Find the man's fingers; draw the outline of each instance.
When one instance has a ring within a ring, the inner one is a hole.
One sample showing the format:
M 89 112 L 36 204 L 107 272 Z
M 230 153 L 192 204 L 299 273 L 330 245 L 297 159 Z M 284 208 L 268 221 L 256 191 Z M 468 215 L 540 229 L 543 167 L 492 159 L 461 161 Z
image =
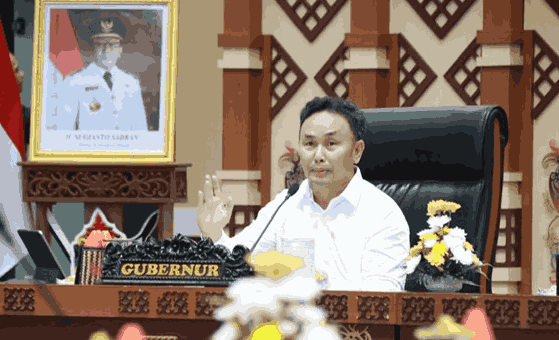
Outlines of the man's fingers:
M 209 202 L 213 201 L 213 198 L 214 196 L 211 181 L 211 179 L 209 175 L 206 175 L 204 185 L 204 197 L 205 201 Z
M 215 175 L 213 177 L 212 175 L 213 188 L 216 196 L 219 196 L 221 192 L 221 189 L 220 182 Z
M 203 209 L 204 203 L 204 193 L 202 191 L 198 191 L 198 199 L 197 210 L 201 211 Z

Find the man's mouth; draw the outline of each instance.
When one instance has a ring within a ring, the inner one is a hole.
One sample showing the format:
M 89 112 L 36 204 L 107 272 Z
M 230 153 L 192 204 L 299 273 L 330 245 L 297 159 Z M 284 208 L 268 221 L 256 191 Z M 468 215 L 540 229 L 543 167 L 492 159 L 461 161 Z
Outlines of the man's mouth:
M 331 172 L 327 169 L 314 169 L 313 171 L 319 174 L 323 175 L 329 173 L 327 172 Z

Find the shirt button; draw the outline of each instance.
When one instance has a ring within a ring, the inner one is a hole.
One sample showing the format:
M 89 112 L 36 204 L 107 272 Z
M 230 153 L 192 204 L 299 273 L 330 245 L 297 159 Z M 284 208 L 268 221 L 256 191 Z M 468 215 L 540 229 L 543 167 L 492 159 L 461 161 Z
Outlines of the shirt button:
M 117 126 L 116 125 L 115 130 L 119 130 L 119 127 Z
M 111 95 L 111 99 L 114 100 L 115 100 L 115 96 L 113 95 Z

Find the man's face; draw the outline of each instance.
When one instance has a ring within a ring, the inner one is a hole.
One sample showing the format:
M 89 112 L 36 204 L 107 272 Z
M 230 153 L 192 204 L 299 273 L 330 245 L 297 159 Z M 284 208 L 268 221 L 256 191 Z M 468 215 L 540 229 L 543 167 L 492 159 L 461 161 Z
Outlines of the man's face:
M 116 63 L 120 57 L 122 50 L 121 45 L 117 43 L 111 43 L 109 44 L 101 44 L 96 48 L 97 60 L 105 66 L 105 67 L 110 68 L 116 65 Z
M 321 185 L 337 184 L 344 185 L 354 176 L 354 167 L 360 160 L 364 147 L 364 142 L 356 140 L 348 122 L 345 117 L 339 114 L 325 111 L 319 111 L 307 118 L 301 127 L 299 143 L 300 147 L 301 164 L 305 174 L 311 183 Z

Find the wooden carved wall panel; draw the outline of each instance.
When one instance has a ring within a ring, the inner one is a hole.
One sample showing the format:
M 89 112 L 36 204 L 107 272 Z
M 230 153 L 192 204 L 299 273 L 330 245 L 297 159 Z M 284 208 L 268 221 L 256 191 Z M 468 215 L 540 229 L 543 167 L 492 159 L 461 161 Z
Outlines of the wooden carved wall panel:
M 494 300 L 485 300 L 485 309 L 493 327 L 520 327 L 520 300 L 512 300 L 496 299 Z
M 387 322 L 390 318 L 389 314 L 390 310 L 390 300 L 388 297 L 368 296 L 358 296 L 358 320 L 371 320 L 381 322 Z
M 556 0 L 545 0 L 547 3 L 555 13 L 559 16 L 559 2 Z
M 178 340 L 178 337 L 176 336 L 163 336 L 165 335 L 157 336 L 149 336 L 149 335 L 145 338 L 148 340 Z
M 461 323 L 465 312 L 476 305 L 476 299 L 460 298 L 451 298 L 449 299 L 443 299 L 443 313 L 448 315 L 454 318 L 457 323 Z
M 452 29 L 476 1 L 477 0 L 406 0 L 424 22 L 435 34 L 441 40 L 445 38 Z
M 520 244 L 521 236 L 521 230 L 520 226 L 522 209 L 501 209 L 501 222 L 498 231 L 498 241 L 496 247 L 496 257 L 494 267 L 503 267 L 507 268 L 514 267 L 521 267 L 521 248 Z M 504 255 L 504 259 L 502 259 L 501 255 Z
M 313 42 L 320 34 L 345 4 L 348 0 L 275 0 L 309 42 Z
M 315 76 L 315 79 L 328 96 L 333 97 L 339 97 L 343 99 L 347 99 L 349 95 L 349 71 L 344 69 L 344 61 L 348 59 L 349 48 L 345 46 L 343 41 Z
M 559 92 L 559 57 L 555 51 L 551 48 L 537 32 L 534 32 L 534 58 L 533 62 L 534 74 L 533 95 L 533 103 L 532 116 L 535 119 L 542 113 Z
M 399 37 L 400 57 L 398 68 L 399 68 L 399 102 L 400 106 L 407 107 L 413 106 L 426 91 L 435 80 L 437 76 L 419 54 L 405 38 L 400 33 Z
M 157 303 L 158 308 L 156 313 L 159 315 L 188 315 L 188 293 L 184 292 L 172 291 L 166 291 L 158 298 Z
M 272 120 L 295 94 L 302 85 L 306 81 L 307 77 L 301 69 L 290 56 L 277 40 L 272 35 L 271 39 L 272 57 L 271 68 L 272 74 L 271 97 L 272 95 L 271 115 Z
M 136 291 L 119 291 L 119 312 L 129 314 L 149 314 L 149 299 L 150 293 L 142 290 Z
M 9 288 L 4 288 L 4 304 L 3 309 L 7 312 L 33 312 L 35 309 L 34 301 L 35 303 L 34 296 L 35 292 L 34 289 L 21 289 L 17 288 L 13 289 Z
M 235 205 L 229 222 L 225 227 L 225 232 L 231 237 L 232 237 L 241 232 L 245 228 L 250 225 L 255 218 L 256 218 L 261 206 L 254 205 L 246 206 L 239 205 Z
M 553 300 L 528 300 L 528 319 L 527 324 L 530 326 L 559 326 L 559 301 Z
M 433 323 L 435 320 L 435 299 L 428 297 L 402 297 L 401 304 L 402 304 L 401 313 L 401 320 L 402 324 L 414 324 Z
M 225 298 L 225 293 L 214 292 L 210 292 L 206 293 L 196 292 L 196 306 L 195 315 L 198 316 L 209 317 L 213 317 L 213 313 L 217 306 L 217 305 L 211 302 L 215 300 L 215 297 L 220 298 Z
M 328 314 L 328 320 L 338 320 L 342 321 L 348 319 L 349 306 L 348 305 L 348 296 L 346 295 L 323 294 L 316 300 L 316 305 L 322 307 Z
M 176 194 L 178 199 L 186 200 L 187 198 L 187 172 L 185 171 L 177 171 L 176 173 L 175 171 L 176 181 Z
M 449 84 L 458 95 L 459 95 L 466 105 L 480 105 L 481 96 L 481 68 L 476 65 L 476 58 L 481 54 L 481 45 L 477 43 L 477 39 L 474 39 L 463 52 L 454 63 L 449 70 L 445 73 L 444 77 Z

